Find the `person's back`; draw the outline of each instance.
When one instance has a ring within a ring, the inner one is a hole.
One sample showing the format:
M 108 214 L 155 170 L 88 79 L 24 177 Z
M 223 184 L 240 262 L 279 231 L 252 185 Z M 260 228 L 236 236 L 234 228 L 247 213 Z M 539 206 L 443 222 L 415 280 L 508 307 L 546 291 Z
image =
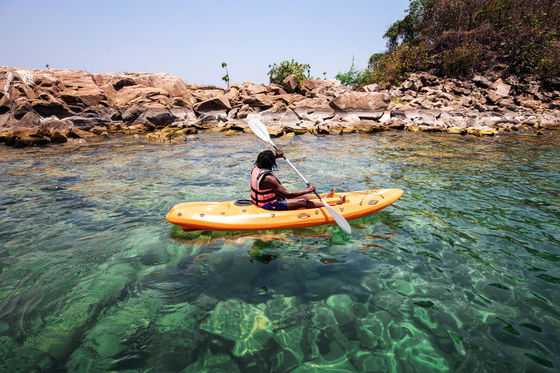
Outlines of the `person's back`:
M 304 196 L 307 194 L 315 192 L 315 187 L 310 185 L 304 190 L 291 192 L 286 189 L 280 182 L 272 170 L 277 167 L 275 159 L 283 157 L 283 151 L 278 151 L 275 153 L 269 150 L 259 153 L 255 165 L 251 173 L 251 198 L 253 203 L 258 206 L 268 210 L 284 210 L 302 208 L 315 208 L 323 206 L 321 202 L 310 200 L 315 197 Z M 340 204 L 345 201 L 345 197 L 341 197 L 334 205 Z M 333 189 L 327 197 L 334 195 L 334 189 Z

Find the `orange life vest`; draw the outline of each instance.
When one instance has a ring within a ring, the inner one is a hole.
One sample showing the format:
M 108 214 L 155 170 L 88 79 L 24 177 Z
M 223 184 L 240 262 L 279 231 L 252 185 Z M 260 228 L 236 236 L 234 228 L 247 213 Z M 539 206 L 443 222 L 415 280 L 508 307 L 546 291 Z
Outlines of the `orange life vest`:
M 260 183 L 264 176 L 269 174 L 276 177 L 273 172 L 269 169 L 262 169 L 255 167 L 251 173 L 251 198 L 253 203 L 258 206 L 261 207 L 268 203 L 273 202 L 281 198 L 271 189 L 260 189 Z

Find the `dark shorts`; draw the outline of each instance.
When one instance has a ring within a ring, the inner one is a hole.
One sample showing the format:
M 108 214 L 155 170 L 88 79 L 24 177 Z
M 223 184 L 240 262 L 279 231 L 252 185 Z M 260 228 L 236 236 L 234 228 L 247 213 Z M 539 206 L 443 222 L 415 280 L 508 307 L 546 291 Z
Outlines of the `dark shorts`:
M 289 209 L 288 208 L 288 206 L 286 200 L 282 199 L 276 201 L 265 204 L 262 208 L 269 210 L 281 211 Z

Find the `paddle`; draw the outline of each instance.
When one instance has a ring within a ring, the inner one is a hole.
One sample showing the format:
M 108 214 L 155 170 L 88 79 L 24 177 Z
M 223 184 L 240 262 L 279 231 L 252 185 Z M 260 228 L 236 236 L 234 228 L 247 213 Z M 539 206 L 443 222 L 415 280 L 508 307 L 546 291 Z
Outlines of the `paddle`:
M 265 125 L 257 118 L 253 118 L 249 120 L 248 124 L 251 130 L 262 140 L 270 144 L 275 150 L 279 150 L 271 139 L 267 129 Z M 319 194 L 315 191 L 314 193 L 323 204 L 329 213 L 334 219 L 335 221 L 346 233 L 351 234 L 351 228 L 349 224 L 344 217 L 335 210 L 322 199 Z M 286 161 L 305 183 L 309 186 L 310 184 L 307 180 L 296 168 L 284 155 L 283 157 Z

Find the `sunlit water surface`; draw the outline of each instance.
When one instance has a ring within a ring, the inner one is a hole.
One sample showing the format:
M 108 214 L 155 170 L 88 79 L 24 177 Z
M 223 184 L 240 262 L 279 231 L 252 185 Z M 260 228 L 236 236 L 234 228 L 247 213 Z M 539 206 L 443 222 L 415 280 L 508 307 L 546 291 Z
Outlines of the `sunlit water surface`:
M 18 150 L 0 146 L 0 371 L 283 372 L 550 372 L 560 370 L 560 139 L 559 135 L 483 138 L 401 133 L 282 138 L 276 141 L 321 191 L 335 186 L 339 191 L 391 187 L 404 188 L 404 197 L 380 213 L 352 222 L 353 233 L 350 237 L 334 225 L 295 230 L 240 233 L 183 232 L 165 221 L 165 213 L 177 202 L 246 198 L 249 172 L 257 153 L 266 147 L 250 134 L 229 137 L 210 133 L 182 144 L 147 144 L 133 138 L 119 138 L 82 146 L 71 145 Z M 281 160 L 278 175 L 289 189 L 305 187 Z

